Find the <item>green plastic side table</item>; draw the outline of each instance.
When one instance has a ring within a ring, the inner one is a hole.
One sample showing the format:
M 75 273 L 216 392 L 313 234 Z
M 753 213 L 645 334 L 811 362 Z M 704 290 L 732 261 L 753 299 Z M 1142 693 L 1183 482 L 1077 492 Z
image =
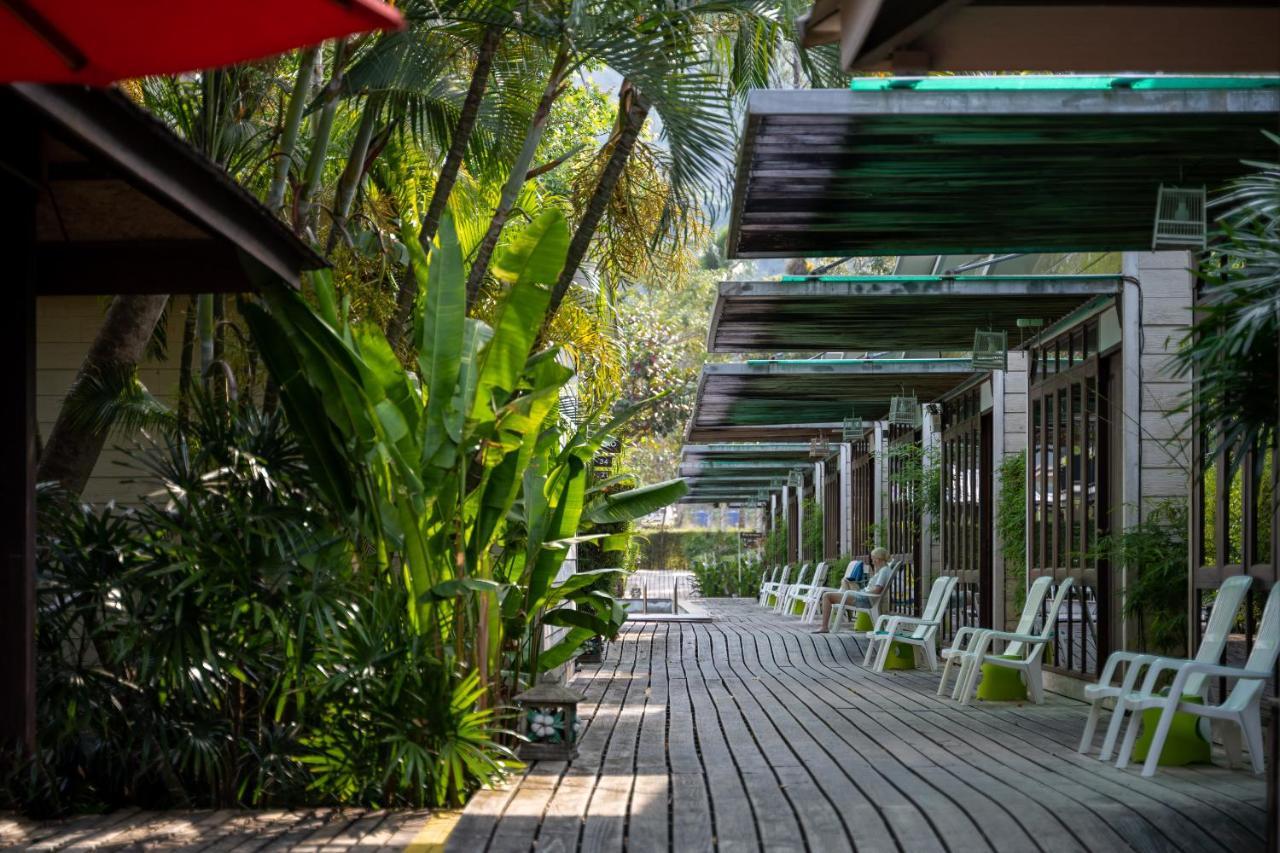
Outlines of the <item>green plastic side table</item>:
M 1209 763 L 1211 759 L 1211 745 L 1200 732 L 1198 724 L 1201 718 L 1184 712 L 1176 711 L 1158 762 L 1159 766 L 1183 766 L 1194 763 Z M 1142 762 L 1146 760 L 1163 709 L 1150 708 L 1143 711 L 1141 733 L 1135 744 L 1132 755 L 1133 761 Z M 1182 702 L 1203 704 L 1202 697 L 1192 694 L 1183 694 Z
M 1018 670 L 987 663 L 982 664 L 982 678 L 977 691 L 977 699 L 985 701 L 1026 701 L 1028 697 L 1025 685 Z M 996 657 L 1013 660 L 1020 660 L 1022 655 L 1000 655 Z
M 866 611 L 858 611 L 856 616 L 853 630 L 860 632 L 872 631 L 875 627 L 869 615 Z

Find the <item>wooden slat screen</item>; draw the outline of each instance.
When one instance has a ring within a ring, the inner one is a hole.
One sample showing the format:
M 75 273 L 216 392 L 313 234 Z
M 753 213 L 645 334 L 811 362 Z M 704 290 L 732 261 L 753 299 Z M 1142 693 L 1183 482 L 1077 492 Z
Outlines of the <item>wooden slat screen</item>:
M 981 388 L 974 388 L 942 405 L 941 528 L 943 572 L 956 576 L 958 580 L 943 628 L 944 639 L 949 639 L 961 627 L 992 627 L 992 566 L 989 527 L 991 470 L 989 436 L 984 436 L 984 417 L 981 407 Z
M 1028 493 L 1028 534 L 1031 540 L 1031 563 L 1028 570 L 1028 582 L 1047 574 L 1056 581 L 1073 578 L 1073 586 L 1059 615 L 1049 668 L 1082 677 L 1094 677 L 1107 654 L 1110 631 L 1110 573 L 1105 560 L 1098 559 L 1096 544 L 1109 527 L 1115 457 L 1111 453 L 1121 421 L 1111 414 L 1119 409 L 1118 355 L 1103 357 L 1097 352 L 1097 320 L 1090 320 L 1031 351 Z

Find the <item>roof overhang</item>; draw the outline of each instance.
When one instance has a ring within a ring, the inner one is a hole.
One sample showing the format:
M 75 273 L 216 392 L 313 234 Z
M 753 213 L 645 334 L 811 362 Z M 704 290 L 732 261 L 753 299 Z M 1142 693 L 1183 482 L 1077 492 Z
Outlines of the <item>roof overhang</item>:
M 1092 0 L 910 0 L 817 0 L 809 12 L 796 20 L 804 47 L 838 43 L 842 67 L 851 70 L 923 73 L 926 69 L 965 72 L 1028 69 L 1060 73 L 1114 71 L 1120 68 L 1156 68 L 1178 73 L 1280 72 L 1280 6 L 1269 0 L 1163 0 L 1137 0 L 1103 3 Z
M 705 364 L 699 381 L 694 409 L 686 435 L 686 442 L 699 442 L 721 430 L 758 430 L 771 433 L 782 424 L 802 426 L 835 425 L 834 438 L 839 438 L 839 423 L 848 418 L 878 419 L 886 415 L 893 396 L 914 394 L 922 402 L 932 401 L 975 373 L 967 359 L 870 359 L 749 361 L 741 364 Z
M 274 276 L 297 286 L 300 271 L 324 267 L 327 263 L 231 177 L 118 91 L 80 87 L 16 84 L 0 90 L 0 105 L 11 124 L 35 128 L 43 172 L 36 204 L 37 280 L 40 294 L 193 293 L 248 291 Z
M 1119 276 L 863 276 L 859 277 L 789 277 L 779 281 L 728 281 L 720 283 L 708 335 L 709 352 L 932 350 L 945 352 L 968 351 L 972 347 L 975 329 L 1005 330 L 1012 345 L 1036 332 L 1036 327 L 1018 321 L 1039 321 L 1042 328 L 1099 297 L 1118 294 L 1123 284 Z
M 738 160 L 728 247 L 732 257 L 765 257 L 1149 250 L 1158 187 L 1162 182 L 1215 189 L 1250 169 L 1240 161 L 1274 159 L 1274 144 L 1262 133 L 1280 124 L 1280 78 L 1027 77 L 859 78 L 849 90 L 759 90 L 751 93 Z

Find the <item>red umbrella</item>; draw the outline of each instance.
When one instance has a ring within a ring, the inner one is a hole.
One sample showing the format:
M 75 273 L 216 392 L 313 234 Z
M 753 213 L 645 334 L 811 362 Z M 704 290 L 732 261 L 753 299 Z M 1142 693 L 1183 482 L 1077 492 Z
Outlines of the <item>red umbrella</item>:
M 380 0 L 89 0 L 0 0 L 0 82 L 74 83 L 103 86 L 117 80 L 219 67 L 273 55 L 343 35 L 404 26 L 401 13 Z

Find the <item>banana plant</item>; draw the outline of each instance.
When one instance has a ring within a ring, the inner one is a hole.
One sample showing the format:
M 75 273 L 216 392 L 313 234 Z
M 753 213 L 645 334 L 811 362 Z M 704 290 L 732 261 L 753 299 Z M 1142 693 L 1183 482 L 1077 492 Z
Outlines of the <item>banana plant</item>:
M 555 347 L 535 352 L 554 283 L 562 268 L 570 232 L 561 212 L 543 214 L 498 253 L 492 270 L 506 290 L 490 324 L 467 316 L 463 259 L 452 219 L 444 218 L 428 257 L 405 235 L 420 290 L 414 330 L 416 362 L 407 368 L 396 356 L 381 328 L 351 321 L 327 274 L 311 278 L 315 307 L 284 287 L 268 290 L 264 305 L 242 305 L 265 362 L 279 385 L 281 401 L 332 508 L 353 520 L 376 548 L 385 569 L 399 573 L 411 595 L 409 619 L 434 641 L 438 655 L 470 662 L 487 686 L 502 667 L 511 637 L 518 651 L 509 671 L 521 672 L 520 660 L 545 669 L 566 658 L 587 635 L 615 633 L 622 620 L 621 608 L 602 592 L 587 588 L 598 578 L 586 576 L 554 584 L 572 542 L 593 524 L 638 517 L 684 493 L 682 481 L 608 496 L 589 490 L 590 463 L 601 442 L 624 422 L 629 412 L 598 428 L 563 429 L 557 416 L 559 398 L 574 374 Z M 570 626 L 568 636 L 539 659 L 542 624 Z

